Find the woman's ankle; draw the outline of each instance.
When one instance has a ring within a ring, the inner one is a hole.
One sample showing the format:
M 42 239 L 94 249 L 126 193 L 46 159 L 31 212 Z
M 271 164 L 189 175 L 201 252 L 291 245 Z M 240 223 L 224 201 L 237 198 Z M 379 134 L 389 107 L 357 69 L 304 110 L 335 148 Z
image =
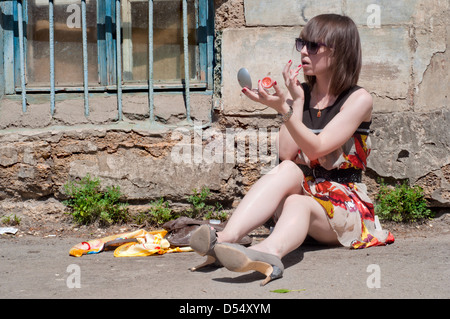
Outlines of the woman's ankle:
M 220 231 L 222 232 L 217 232 L 217 242 L 220 243 L 236 243 L 238 242 L 240 238 L 229 233 L 230 232 Z
M 283 257 L 283 253 L 280 250 L 276 249 L 271 248 L 273 247 L 268 247 L 262 243 L 261 245 L 261 243 L 249 247 L 247 248 L 252 249 L 261 252 L 269 254 L 274 255 L 281 259 Z

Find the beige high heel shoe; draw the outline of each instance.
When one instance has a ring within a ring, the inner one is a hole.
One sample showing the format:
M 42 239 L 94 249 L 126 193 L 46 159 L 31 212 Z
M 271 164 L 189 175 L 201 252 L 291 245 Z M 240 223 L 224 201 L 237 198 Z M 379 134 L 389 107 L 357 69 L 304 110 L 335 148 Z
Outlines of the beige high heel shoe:
M 263 286 L 269 282 L 282 277 L 284 269 L 284 265 L 278 257 L 274 255 L 253 250 L 237 244 L 221 243 L 215 245 L 214 250 L 216 257 L 224 267 L 231 271 L 240 272 L 253 271 L 257 271 L 267 276 L 259 285 Z
M 208 256 L 205 262 L 201 264 L 194 267 L 190 268 L 191 271 L 195 271 L 204 267 L 214 264 L 217 266 L 222 266 L 216 262 L 217 260 L 214 248 L 217 242 L 217 238 L 216 231 L 213 227 L 205 224 L 199 227 L 192 235 L 190 239 L 190 247 L 195 251 L 202 256 Z

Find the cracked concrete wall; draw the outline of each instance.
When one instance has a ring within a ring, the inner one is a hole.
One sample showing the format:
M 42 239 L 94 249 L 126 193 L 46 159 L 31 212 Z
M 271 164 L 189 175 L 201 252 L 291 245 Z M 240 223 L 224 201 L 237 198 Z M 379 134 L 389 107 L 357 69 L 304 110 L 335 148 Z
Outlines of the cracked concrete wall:
M 119 185 L 126 200 L 137 203 L 147 203 L 151 200 L 162 197 L 177 202 L 183 201 L 195 188 L 200 189 L 202 185 L 208 185 L 213 192 L 218 193 L 217 197 L 222 200 L 232 200 L 232 194 L 235 190 L 235 171 L 233 165 L 210 163 L 211 164 L 178 162 L 171 152 L 175 145 L 180 145 L 180 139 L 172 136 L 173 130 L 161 128 L 157 130 L 149 125 L 138 126 L 127 123 L 118 125 L 64 128 L 53 128 L 49 130 L 18 131 L 13 134 L 0 134 L 0 200 L 25 199 L 37 200 L 52 197 L 59 199 L 65 198 L 63 185 L 68 181 L 90 175 L 101 179 L 103 187 Z
M 373 149 L 365 179 L 371 189 L 376 189 L 376 177 L 384 177 L 390 180 L 409 180 L 424 187 L 433 206 L 450 207 L 450 174 L 448 85 L 449 1 L 409 0 L 398 1 L 342 0 L 335 1 L 273 0 L 215 0 L 216 52 L 215 95 L 195 94 L 191 95 L 191 107 L 193 119 L 209 121 L 214 100 L 215 112 L 211 128 L 220 132 L 217 136 L 207 134 L 200 138 L 201 152 L 216 144 L 220 151 L 220 133 L 230 128 L 249 130 L 263 128 L 276 131 L 281 123 L 274 112 L 251 102 L 242 96 L 236 78 L 237 70 L 245 65 L 256 79 L 269 74 L 281 82 L 281 68 L 290 59 L 300 64 L 300 56 L 295 52 L 293 41 L 304 24 L 313 16 L 325 12 L 345 13 L 359 24 L 365 59 L 360 83 L 374 96 Z M 173 149 L 180 141 L 172 137 L 185 117 L 185 105 L 182 95 L 162 94 L 155 95 L 155 112 L 159 125 L 149 125 L 146 94 L 124 94 L 123 108 L 124 120 L 117 123 L 117 102 L 115 95 L 91 94 L 89 118 L 84 116 L 82 95 L 58 95 L 55 114 L 51 116 L 47 96 L 34 96 L 25 114 L 21 114 L 20 96 L 5 96 L 0 101 L 0 212 L 11 201 L 64 199 L 63 184 L 69 180 L 83 177 L 88 173 L 101 179 L 105 185 L 120 185 L 125 199 L 135 204 L 147 203 L 162 196 L 174 202 L 184 202 L 193 189 L 206 185 L 211 189 L 215 200 L 233 207 L 261 175 L 260 163 L 238 163 L 176 162 L 172 156 Z M 372 12 L 368 9 L 373 3 L 380 7 L 380 27 L 368 27 Z M 188 144 L 200 134 L 190 126 Z M 188 145 L 189 149 L 195 153 L 195 146 Z
M 285 63 L 291 59 L 294 63 L 300 64 L 300 55 L 295 51 L 293 40 L 300 33 L 302 26 L 315 15 L 323 13 L 338 13 L 350 16 L 358 26 L 363 48 L 363 66 L 359 84 L 367 89 L 374 97 L 373 149 L 369 164 L 370 176 L 374 179 L 381 177 L 391 180 L 408 180 L 413 184 L 418 184 L 424 187 L 433 205 L 450 207 L 450 180 L 449 176 L 450 154 L 450 141 L 448 96 L 449 92 L 448 47 L 450 34 L 449 1 L 407 0 L 398 1 L 378 0 L 347 0 L 329 1 L 287 0 L 282 2 L 274 0 L 245 0 L 240 2 L 244 12 L 244 20 L 237 25 L 224 28 L 222 38 L 222 96 L 221 113 L 230 120 L 251 123 L 247 118 L 274 116 L 274 111 L 255 104 L 240 94 L 240 88 L 236 80 L 236 72 L 242 67 L 248 68 L 254 81 L 268 75 L 282 83 L 281 71 Z

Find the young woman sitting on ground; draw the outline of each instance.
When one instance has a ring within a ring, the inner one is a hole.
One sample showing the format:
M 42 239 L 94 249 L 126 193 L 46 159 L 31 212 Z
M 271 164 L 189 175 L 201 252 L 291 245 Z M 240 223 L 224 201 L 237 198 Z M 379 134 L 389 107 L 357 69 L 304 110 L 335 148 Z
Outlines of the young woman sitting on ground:
M 281 259 L 303 243 L 307 235 L 324 244 L 345 246 L 357 249 L 392 243 L 395 239 L 390 232 L 375 228 L 373 205 L 367 195 L 365 186 L 361 182 L 362 172 L 365 168 L 370 150 L 369 129 L 371 124 L 373 103 L 371 95 L 364 89 L 357 85 L 362 63 L 360 39 L 356 25 L 349 17 L 333 14 L 323 14 L 315 17 L 309 21 L 295 40 L 296 49 L 301 53 L 301 66 L 292 66 L 291 60 L 286 64 L 282 73 L 287 90 L 283 90 L 279 83 L 274 84 L 275 94 L 266 93 L 259 81 L 257 92 L 244 88 L 243 92 L 249 99 L 272 108 L 282 115 L 283 124 L 279 133 L 279 155 L 282 162 L 269 173 L 256 182 L 234 211 L 223 231 L 217 232 L 207 225 L 201 227 L 192 235 L 190 246 L 201 255 L 207 255 L 208 259 L 201 267 L 216 261 L 231 271 L 241 272 L 255 270 L 267 275 L 262 285 L 283 275 L 284 267 Z M 276 222 L 273 232 L 264 240 L 248 248 L 237 244 L 238 240 L 271 218 Z M 302 67 L 306 83 L 298 81 L 298 73 Z

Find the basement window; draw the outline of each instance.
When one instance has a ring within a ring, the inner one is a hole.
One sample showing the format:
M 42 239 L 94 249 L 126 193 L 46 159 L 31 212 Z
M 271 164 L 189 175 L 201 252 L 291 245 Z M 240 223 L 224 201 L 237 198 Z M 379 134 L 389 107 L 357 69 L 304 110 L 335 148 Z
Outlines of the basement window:
M 4 58 L 5 70 L 14 70 L 14 78 L 5 77 L 5 90 L 8 95 L 8 88 L 14 88 L 15 93 L 21 92 L 21 54 L 24 56 L 24 73 L 27 92 L 49 90 L 52 77 L 52 63 L 50 57 L 52 45 L 54 49 L 54 84 L 57 91 L 81 91 L 86 77 L 90 91 L 105 91 L 117 89 L 117 70 L 120 66 L 123 89 L 136 90 L 149 88 L 149 61 L 153 61 L 153 78 L 151 82 L 155 89 L 182 89 L 186 79 L 184 63 L 188 64 L 189 87 L 196 89 L 212 89 L 212 56 L 213 0 L 207 0 L 60 0 L 54 0 L 51 10 L 49 0 L 21 0 L 22 7 L 17 5 L 18 0 L 0 3 L 5 14 L 3 20 L 8 20 L 8 12 L 12 13 L 15 22 L 3 21 L 4 25 L 12 25 L 12 30 L 4 29 L 4 38 L 5 48 L 12 43 L 14 49 L 5 51 Z M 20 46 L 18 27 L 18 8 L 22 8 L 23 44 Z M 116 32 L 116 5 L 120 5 L 120 43 L 117 43 L 118 36 Z M 83 37 L 83 22 L 85 18 L 87 66 L 84 70 Z M 153 9 L 153 25 L 149 31 L 149 3 Z M 152 30 L 152 55 L 149 59 L 149 34 Z M 50 14 L 53 10 L 53 43 L 51 39 Z M 187 20 L 183 19 L 183 9 L 187 7 Z M 117 45 L 121 53 L 120 60 L 117 59 Z M 182 37 L 187 26 L 187 40 Z M 186 41 L 188 57 L 184 59 Z
M 76 1 L 56 0 L 54 4 L 54 40 L 55 62 L 55 80 L 56 86 L 83 86 L 83 70 L 82 63 L 83 59 L 81 21 L 81 6 Z M 50 71 L 49 21 L 49 5 L 48 0 L 28 0 L 26 32 L 26 54 L 27 86 L 32 87 L 48 87 L 50 82 Z M 88 72 L 89 85 L 99 84 L 98 77 L 97 12 L 96 0 L 86 1 L 87 14 Z M 19 82 L 17 86 L 21 87 Z
M 153 44 L 154 76 L 155 82 L 177 83 L 184 78 L 184 62 L 183 29 L 182 10 L 181 1 L 156 1 L 154 5 Z M 123 73 L 125 82 L 146 82 L 148 78 L 148 0 L 129 0 L 123 2 L 122 18 L 123 24 Z M 199 57 L 196 29 L 197 12 L 195 8 L 195 1 L 188 1 L 188 17 L 187 21 L 188 27 L 189 76 L 191 80 L 200 80 Z

